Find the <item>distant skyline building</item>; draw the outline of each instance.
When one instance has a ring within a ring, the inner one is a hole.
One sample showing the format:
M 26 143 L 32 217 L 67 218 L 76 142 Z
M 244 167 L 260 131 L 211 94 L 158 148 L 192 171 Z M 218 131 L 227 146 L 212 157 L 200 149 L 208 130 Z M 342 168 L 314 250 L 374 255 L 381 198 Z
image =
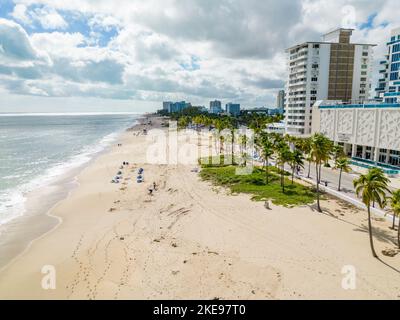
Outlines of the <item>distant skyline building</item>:
M 168 112 L 169 113 L 180 112 L 185 109 L 189 107 L 191 107 L 191 103 L 188 103 L 184 101 L 180 101 L 182 102 L 163 102 L 163 110 L 167 110 Z
M 378 81 L 378 87 L 374 90 L 376 90 L 376 98 L 387 103 L 400 103 L 400 27 L 391 31 L 391 35 L 390 40 L 387 44 L 387 53 L 385 56 L 385 60 L 380 61 L 381 68 L 380 71 L 381 77 Z
M 229 104 L 226 104 L 226 108 L 225 110 L 227 114 L 231 115 L 236 116 L 240 115 L 240 104 L 231 103 L 227 103 Z
M 285 91 L 283 90 L 279 90 L 277 95 L 276 104 L 276 108 L 284 110 L 285 104 Z
M 254 113 L 268 115 L 272 116 L 275 115 L 283 114 L 283 109 L 279 109 L 274 107 L 273 108 L 269 107 L 254 107 L 256 108 L 244 109 L 243 108 L 243 112 L 248 113 Z
M 354 100 L 361 101 L 368 99 L 371 86 L 371 78 L 373 58 L 373 44 L 356 44 L 349 42 L 354 29 L 346 29 L 340 28 L 324 35 L 321 42 L 307 42 L 292 47 L 286 50 L 288 57 L 288 76 L 286 84 L 285 113 L 287 133 L 295 135 L 307 135 L 311 133 L 312 121 L 312 111 L 314 103 L 318 100 L 336 100 L 347 102 Z
M 163 110 L 167 111 L 171 108 L 170 107 L 173 103 L 174 102 L 166 101 L 164 102 L 163 103 Z
M 221 101 L 217 100 L 213 100 L 215 101 L 210 101 L 210 113 L 214 114 L 218 114 L 223 112 Z

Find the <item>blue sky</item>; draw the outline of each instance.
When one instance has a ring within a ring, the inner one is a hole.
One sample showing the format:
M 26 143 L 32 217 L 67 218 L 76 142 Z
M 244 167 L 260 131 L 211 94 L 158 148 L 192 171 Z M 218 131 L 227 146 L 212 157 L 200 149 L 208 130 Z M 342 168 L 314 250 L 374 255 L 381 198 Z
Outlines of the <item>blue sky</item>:
M 199 105 L 208 105 L 209 100 L 220 99 L 225 103 L 231 101 L 238 102 L 247 107 L 274 105 L 276 92 L 283 87 L 286 79 L 286 48 L 300 42 L 319 40 L 322 34 L 337 27 L 351 27 L 356 29 L 353 36 L 355 42 L 376 43 L 375 58 L 379 61 L 385 51 L 385 44 L 391 29 L 400 26 L 400 2 L 392 0 L 360 1 L 296 0 L 246 0 L 228 1 L 188 0 L 184 1 L 168 0 L 121 0 L 117 2 L 106 0 L 57 1 L 53 0 L 0 0 L 0 111 L 48 108 L 71 108 L 71 104 L 79 104 L 83 107 L 120 108 L 157 109 L 163 100 L 187 100 Z
M 102 46 L 106 46 L 113 37 L 117 36 L 118 32 L 118 26 L 111 26 L 104 28 L 98 25 L 89 26 L 89 20 L 95 15 L 87 13 L 82 13 L 75 10 L 58 10 L 57 12 L 67 23 L 67 28 L 61 28 L 56 26 L 52 27 L 50 26 L 46 28 L 42 26 L 39 19 L 32 19 L 27 23 L 17 19 L 13 16 L 13 11 L 15 7 L 15 3 L 11 0 L 1 0 L 0 5 L 0 18 L 10 19 L 20 23 L 28 34 L 40 33 L 63 30 L 63 32 L 74 33 L 79 33 L 90 39 L 92 31 L 96 33 L 96 45 Z M 33 4 L 27 7 L 28 11 L 27 15 L 29 16 L 29 12 L 33 12 L 46 9 L 48 5 L 40 4 Z

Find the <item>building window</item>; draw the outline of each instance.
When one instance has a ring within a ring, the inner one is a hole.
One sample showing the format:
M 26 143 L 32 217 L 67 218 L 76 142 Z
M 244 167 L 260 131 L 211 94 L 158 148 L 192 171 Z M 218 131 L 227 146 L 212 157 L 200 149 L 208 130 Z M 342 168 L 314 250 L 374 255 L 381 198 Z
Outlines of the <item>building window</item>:
M 357 146 L 356 155 L 356 157 L 361 158 L 362 158 L 363 154 L 363 150 L 362 146 Z
M 397 166 L 400 164 L 399 158 L 398 157 L 394 157 L 390 156 L 389 159 L 389 164 Z
M 392 72 L 399 71 L 400 65 L 400 63 L 394 63 L 392 64 L 391 65 L 391 70 Z
M 386 155 L 380 155 L 379 158 L 379 162 L 382 163 L 386 163 L 386 157 L 387 159 Z
M 396 53 L 392 55 L 392 62 L 395 62 L 400 61 L 400 53 Z
M 398 72 L 395 72 L 390 74 L 390 79 L 391 81 L 398 80 L 399 79 Z
M 319 44 L 315 44 L 314 43 L 313 48 L 316 49 L 320 48 L 320 45 Z
M 312 77 L 311 80 L 313 82 L 317 82 L 318 80 L 318 78 L 316 77 Z

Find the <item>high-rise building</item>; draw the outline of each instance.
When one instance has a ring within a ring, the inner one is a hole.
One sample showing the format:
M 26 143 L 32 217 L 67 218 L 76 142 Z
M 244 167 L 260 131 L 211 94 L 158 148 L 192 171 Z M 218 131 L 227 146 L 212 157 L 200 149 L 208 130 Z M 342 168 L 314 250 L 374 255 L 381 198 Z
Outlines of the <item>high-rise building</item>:
M 232 116 L 236 116 L 240 115 L 240 104 L 231 103 L 227 103 L 229 104 L 226 104 L 226 113 Z
M 173 103 L 174 102 L 166 101 L 164 102 L 163 103 L 163 110 L 167 111 L 171 108 L 170 107 Z
M 167 112 L 169 113 L 180 112 L 185 109 L 192 106 L 191 105 L 191 104 L 184 101 L 180 101 L 182 102 L 163 102 L 163 110 L 169 111 Z
M 342 146 L 345 153 L 352 158 L 352 164 L 365 168 L 378 167 L 384 170 L 389 175 L 400 175 L 400 86 L 399 74 L 400 54 L 400 28 L 392 31 L 390 42 L 388 44 L 388 53 L 385 60 L 381 62 L 382 68 L 381 74 L 383 75 L 376 90 L 380 101 L 364 101 L 357 103 L 353 103 L 334 101 L 318 101 L 313 107 L 312 132 L 320 132 L 336 143 Z
M 380 71 L 381 77 L 378 83 L 378 87 L 375 89 L 377 93 L 376 98 L 387 103 L 393 103 L 400 102 L 400 28 L 392 30 L 390 40 L 387 44 L 387 53 L 384 60 L 380 61 L 380 64 L 382 67 Z
M 218 114 L 223 112 L 222 107 L 221 101 L 215 100 L 214 101 L 210 101 L 210 113 L 214 114 Z
M 345 102 L 356 101 L 362 101 L 368 99 L 371 86 L 371 77 L 373 57 L 373 44 L 357 44 L 349 42 L 353 30 L 341 28 L 324 35 L 321 42 L 308 42 L 294 46 L 286 50 L 288 57 L 288 77 L 286 85 L 285 112 L 287 133 L 295 135 L 306 135 L 311 133 L 312 119 L 312 107 L 317 100 L 337 100 Z
M 279 90 L 278 94 L 277 95 L 276 108 L 282 110 L 284 110 L 285 102 L 285 91 L 283 90 Z

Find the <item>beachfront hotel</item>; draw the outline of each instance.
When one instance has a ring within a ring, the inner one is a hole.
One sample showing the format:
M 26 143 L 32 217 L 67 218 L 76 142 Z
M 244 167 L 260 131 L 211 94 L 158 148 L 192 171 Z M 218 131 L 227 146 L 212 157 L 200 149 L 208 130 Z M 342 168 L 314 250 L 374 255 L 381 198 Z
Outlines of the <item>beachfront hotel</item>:
M 371 86 L 371 79 L 373 56 L 373 44 L 357 44 L 349 42 L 354 29 L 346 29 L 340 28 L 324 35 L 321 42 L 307 42 L 292 47 L 286 50 L 288 57 L 288 76 L 286 84 L 286 99 L 285 103 L 286 123 L 286 133 L 293 135 L 307 135 L 311 133 L 312 121 L 313 117 L 312 112 L 314 103 L 319 100 L 338 100 L 346 102 L 353 100 L 363 100 L 368 99 Z
M 380 101 L 391 103 L 400 102 L 400 34 L 400 28 L 392 30 L 390 38 L 387 44 L 387 53 L 384 60 L 381 60 L 380 63 L 381 68 L 379 72 L 382 78 L 379 79 L 377 88 L 375 89 L 377 94 L 376 98 Z
M 346 154 L 351 157 L 354 164 L 364 167 L 376 166 L 381 167 L 389 174 L 400 174 L 400 85 L 399 76 L 400 54 L 400 28 L 392 31 L 385 62 L 380 64 L 384 66 L 385 72 L 379 72 L 384 75 L 379 81 L 379 85 L 376 90 L 378 94 L 377 99 L 373 101 L 364 101 L 360 103 L 348 103 L 341 101 L 319 101 L 314 105 L 313 112 L 312 131 L 323 133 L 336 143 L 343 145 Z

